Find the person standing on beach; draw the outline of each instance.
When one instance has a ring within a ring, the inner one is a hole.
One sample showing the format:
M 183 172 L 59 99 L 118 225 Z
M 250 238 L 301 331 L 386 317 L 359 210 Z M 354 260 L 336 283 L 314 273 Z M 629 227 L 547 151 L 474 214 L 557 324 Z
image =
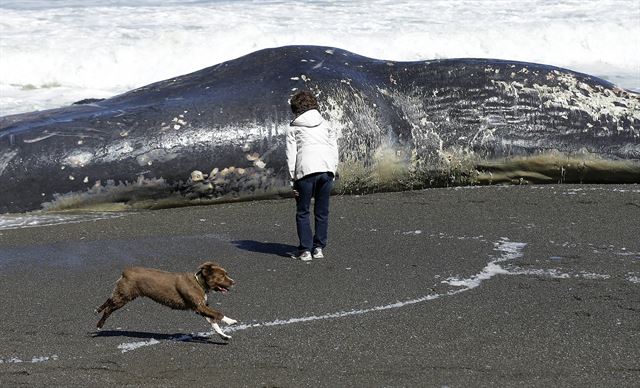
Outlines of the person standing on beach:
M 337 137 L 336 133 L 324 119 L 319 112 L 318 102 L 313 94 L 308 91 L 300 91 L 291 98 L 290 105 L 295 118 L 290 124 L 286 131 L 286 154 L 291 183 L 296 201 L 296 224 L 299 241 L 298 252 L 292 257 L 307 262 L 313 258 L 324 258 L 323 251 L 327 243 L 328 231 L 329 200 L 338 163 L 338 156 Z M 314 206 L 315 234 L 312 234 L 310 219 L 310 208 L 312 196 L 315 200 Z

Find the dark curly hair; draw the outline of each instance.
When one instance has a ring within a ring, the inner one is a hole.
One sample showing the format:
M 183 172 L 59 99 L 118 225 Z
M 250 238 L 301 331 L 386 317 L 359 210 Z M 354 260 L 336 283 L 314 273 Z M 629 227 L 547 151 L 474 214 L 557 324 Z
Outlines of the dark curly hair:
M 293 113 L 296 117 L 309 110 L 318 109 L 318 103 L 314 95 L 308 91 L 304 90 L 298 92 L 292 96 L 290 101 L 291 109 Z

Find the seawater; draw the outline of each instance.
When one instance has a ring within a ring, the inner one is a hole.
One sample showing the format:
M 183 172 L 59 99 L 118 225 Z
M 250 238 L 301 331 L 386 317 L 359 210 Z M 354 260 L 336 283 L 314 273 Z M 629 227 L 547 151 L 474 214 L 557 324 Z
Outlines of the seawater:
M 338 47 L 370 57 L 400 61 L 469 57 L 507 59 L 550 64 L 601 77 L 624 88 L 640 91 L 640 3 L 635 0 L 608 0 L 574 1 L 534 0 L 523 2 L 515 0 L 406 0 L 295 1 L 201 0 L 162 1 L 158 0 L 5 0 L 0 3 L 0 116 L 63 106 L 85 98 L 106 98 L 146 84 L 191 72 L 265 48 L 296 44 L 321 45 Z

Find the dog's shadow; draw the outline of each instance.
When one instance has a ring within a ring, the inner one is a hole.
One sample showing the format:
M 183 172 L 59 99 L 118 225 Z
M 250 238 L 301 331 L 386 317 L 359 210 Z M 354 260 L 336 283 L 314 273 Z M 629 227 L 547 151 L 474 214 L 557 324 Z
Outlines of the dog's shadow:
M 237 240 L 232 242 L 237 248 L 248 251 L 268 254 L 281 256 L 282 257 L 290 257 L 292 253 L 296 251 L 297 247 L 291 245 L 276 243 L 263 242 L 252 240 Z
M 125 337 L 143 339 L 150 339 L 181 342 L 198 343 L 217 345 L 227 345 L 229 341 L 219 340 L 217 341 L 210 337 L 193 334 L 177 333 L 172 334 L 162 333 L 143 332 L 123 330 L 105 330 L 101 331 L 97 331 L 89 334 L 92 338 L 105 337 Z

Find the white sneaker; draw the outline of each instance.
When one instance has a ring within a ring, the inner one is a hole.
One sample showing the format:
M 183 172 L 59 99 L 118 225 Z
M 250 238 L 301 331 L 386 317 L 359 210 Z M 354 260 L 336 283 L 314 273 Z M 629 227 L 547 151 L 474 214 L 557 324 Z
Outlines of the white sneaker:
M 292 258 L 303 261 L 308 261 L 312 260 L 312 256 L 310 252 L 305 250 L 292 255 Z
M 321 248 L 315 248 L 313 251 L 312 257 L 316 259 L 319 259 L 324 258 L 323 252 Z

